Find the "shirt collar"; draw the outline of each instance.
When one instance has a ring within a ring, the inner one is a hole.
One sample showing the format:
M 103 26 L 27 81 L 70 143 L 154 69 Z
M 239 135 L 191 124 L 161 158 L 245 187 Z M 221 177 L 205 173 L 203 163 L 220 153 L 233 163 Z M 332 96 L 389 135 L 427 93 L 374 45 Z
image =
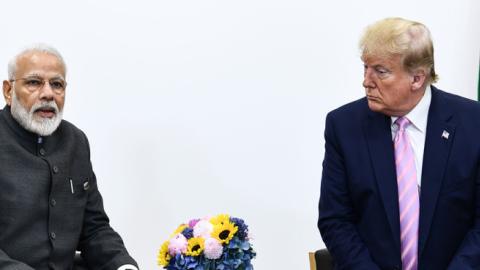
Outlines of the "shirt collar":
M 420 101 L 409 113 L 404 116 L 408 118 L 412 125 L 414 127 L 421 132 L 425 134 L 427 124 L 428 116 L 428 111 L 430 106 L 431 100 L 431 88 L 429 84 L 425 90 L 424 94 Z M 398 117 L 393 117 L 392 115 L 391 120 L 392 127 L 396 128 L 396 124 L 395 126 L 394 123 Z

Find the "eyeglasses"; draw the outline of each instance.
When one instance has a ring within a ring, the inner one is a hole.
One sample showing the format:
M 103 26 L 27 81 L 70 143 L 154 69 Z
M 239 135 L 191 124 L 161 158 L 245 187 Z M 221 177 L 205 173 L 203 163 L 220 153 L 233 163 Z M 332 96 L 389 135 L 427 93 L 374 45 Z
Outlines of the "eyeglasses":
M 47 81 L 41 77 L 37 77 L 33 76 L 33 77 L 20 78 L 12 80 L 10 80 L 10 82 L 21 81 L 23 81 L 23 84 L 28 91 L 33 92 L 37 91 L 43 88 L 45 84 Z M 52 90 L 55 94 L 63 94 L 65 91 L 67 85 L 66 81 L 60 78 L 53 78 L 49 80 L 48 81 L 49 85 Z

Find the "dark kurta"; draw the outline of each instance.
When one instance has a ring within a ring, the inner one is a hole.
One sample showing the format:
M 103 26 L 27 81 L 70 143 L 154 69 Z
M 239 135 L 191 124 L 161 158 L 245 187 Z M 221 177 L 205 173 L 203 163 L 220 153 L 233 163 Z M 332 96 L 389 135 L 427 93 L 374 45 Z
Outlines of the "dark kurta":
M 110 227 L 108 217 L 104 211 L 102 198 L 97 188 L 97 184 L 90 160 L 90 151 L 87 139 L 83 132 L 65 120 L 51 136 L 41 137 L 25 130 L 11 116 L 10 109 L 7 105 L 0 113 L 0 269 L 29 269 L 33 268 L 37 270 L 56 269 L 62 270 L 71 269 L 75 250 L 80 250 L 91 269 L 115 269 L 124 264 L 137 264 L 128 254 L 119 235 Z

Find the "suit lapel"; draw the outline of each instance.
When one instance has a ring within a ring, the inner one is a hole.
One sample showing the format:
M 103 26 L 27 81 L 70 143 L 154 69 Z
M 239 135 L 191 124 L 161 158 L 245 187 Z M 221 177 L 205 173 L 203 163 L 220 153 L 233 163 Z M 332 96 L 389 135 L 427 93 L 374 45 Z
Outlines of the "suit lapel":
M 428 236 L 436 206 L 438 196 L 441 188 L 448 159 L 455 132 L 455 126 L 451 122 L 452 114 L 449 110 L 448 104 L 442 98 L 442 93 L 432 86 L 432 98 L 428 118 L 424 151 L 421 184 L 420 207 L 419 238 L 419 254 L 421 255 L 425 246 Z
M 393 144 L 391 132 L 391 118 L 379 113 L 375 113 L 370 111 L 368 120 L 364 128 L 370 156 L 378 187 L 392 233 L 393 239 L 400 253 L 399 213 L 395 166 Z

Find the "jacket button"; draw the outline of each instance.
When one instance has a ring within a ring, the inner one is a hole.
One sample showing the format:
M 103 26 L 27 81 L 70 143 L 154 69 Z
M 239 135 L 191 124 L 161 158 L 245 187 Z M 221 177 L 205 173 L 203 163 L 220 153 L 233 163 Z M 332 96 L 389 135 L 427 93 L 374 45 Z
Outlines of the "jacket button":
M 84 181 L 83 188 L 85 191 L 89 190 L 90 186 L 89 181 L 86 181 L 85 183 Z
M 45 156 L 46 152 L 44 148 L 41 148 L 39 151 L 39 152 L 41 156 Z
M 58 167 L 54 165 L 52 169 L 55 174 L 59 172 L 59 168 Z
M 50 234 L 50 238 L 52 239 L 56 239 L 56 235 L 55 232 L 51 232 Z
M 56 206 L 56 202 L 57 203 L 55 199 L 51 199 L 51 200 L 50 202 L 51 206 Z

